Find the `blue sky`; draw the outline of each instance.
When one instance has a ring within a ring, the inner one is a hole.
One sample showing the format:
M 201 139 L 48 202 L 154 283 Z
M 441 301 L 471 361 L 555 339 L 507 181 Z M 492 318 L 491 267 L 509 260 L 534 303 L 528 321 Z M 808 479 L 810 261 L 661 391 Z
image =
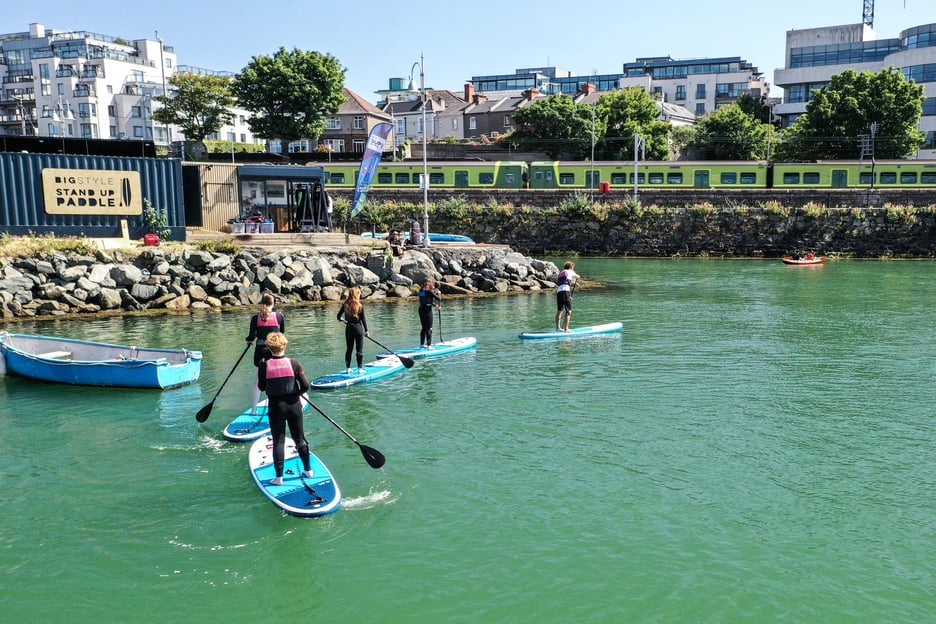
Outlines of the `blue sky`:
M 347 68 L 346 85 L 368 100 L 376 101 L 375 90 L 387 88 L 390 77 L 406 77 L 424 52 L 427 86 L 460 92 L 473 75 L 512 73 L 522 67 L 555 66 L 583 76 L 621 71 L 622 64 L 644 56 L 669 56 L 676 58 L 740 56 L 755 65 L 773 82 L 773 70 L 782 67 L 786 30 L 860 23 L 864 0 L 775 0 L 760 3 L 740 0 L 516 0 L 512 2 L 485 0 L 469 2 L 360 0 L 350 2 L 209 0 L 163 0 L 154 2 L 47 0 L 38 3 L 6 2 L 0 20 L 0 33 L 25 31 L 33 21 L 50 28 L 84 30 L 129 39 L 154 38 L 156 32 L 175 49 L 181 64 L 237 72 L 255 55 L 270 55 L 280 46 L 331 53 Z M 901 29 L 936 22 L 933 0 L 875 0 L 875 28 L 878 38 L 897 37 Z

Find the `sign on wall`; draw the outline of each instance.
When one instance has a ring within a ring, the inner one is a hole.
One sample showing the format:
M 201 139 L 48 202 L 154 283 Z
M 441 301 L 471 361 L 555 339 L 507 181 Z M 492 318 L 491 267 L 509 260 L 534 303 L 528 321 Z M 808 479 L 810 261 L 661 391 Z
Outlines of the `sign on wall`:
M 142 211 L 142 195 L 139 171 L 128 171 L 43 168 L 42 173 L 43 193 L 46 213 L 53 214 L 141 215 Z

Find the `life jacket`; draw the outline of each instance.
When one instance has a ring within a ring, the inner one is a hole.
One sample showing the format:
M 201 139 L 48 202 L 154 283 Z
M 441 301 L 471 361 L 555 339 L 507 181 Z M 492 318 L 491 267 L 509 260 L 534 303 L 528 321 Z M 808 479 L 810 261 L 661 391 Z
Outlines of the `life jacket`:
M 273 397 L 285 396 L 298 394 L 298 385 L 295 378 L 295 372 L 293 368 L 291 359 L 287 357 L 274 357 L 266 361 L 266 392 L 268 396 Z
M 269 334 L 279 330 L 280 327 L 277 313 L 271 312 L 265 321 L 260 313 L 256 314 L 257 338 L 257 344 L 262 345 L 266 343 L 266 338 Z
M 557 279 L 557 286 L 561 286 L 569 284 L 568 275 L 566 269 L 559 272 Z
M 418 293 L 418 295 L 421 307 L 432 308 L 435 302 L 435 296 L 432 292 L 421 289 Z

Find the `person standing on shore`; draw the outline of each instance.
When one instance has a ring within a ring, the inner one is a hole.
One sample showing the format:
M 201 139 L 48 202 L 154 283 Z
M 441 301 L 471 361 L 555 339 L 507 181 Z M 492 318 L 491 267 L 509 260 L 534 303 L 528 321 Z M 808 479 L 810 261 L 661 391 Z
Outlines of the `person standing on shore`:
M 356 354 L 357 372 L 362 374 L 366 372 L 363 366 L 363 341 L 368 335 L 367 325 L 365 312 L 360 301 L 360 288 L 352 287 L 349 291 L 346 300 L 337 313 L 338 320 L 346 322 L 345 333 L 346 345 L 345 362 L 347 374 L 352 374 L 351 359 L 352 352 L 356 347 Z
M 269 481 L 270 485 L 282 485 L 284 469 L 286 428 L 288 427 L 303 466 L 303 476 L 307 478 L 312 477 L 309 446 L 304 434 L 302 395 L 309 390 L 310 386 L 301 364 L 295 359 L 285 357 L 285 351 L 288 341 L 282 332 L 272 332 L 266 338 L 266 344 L 269 351 L 269 357 L 263 360 L 258 368 L 258 385 L 268 396 L 268 417 L 273 445 L 273 458 L 275 477 Z
M 256 340 L 253 362 L 255 367 L 259 368 L 261 362 L 270 355 L 266 342 L 269 335 L 274 332 L 285 332 L 285 319 L 282 314 L 273 310 L 275 301 L 272 293 L 264 293 L 261 298 L 259 312 L 251 318 L 249 332 L 246 340 L 249 345 Z M 256 415 L 261 392 L 258 382 L 258 376 L 255 375 L 252 384 L 252 406 L 251 415 Z
M 420 338 L 420 348 L 431 348 L 433 331 L 433 309 L 437 307 L 441 308 L 442 297 L 431 278 L 425 278 L 422 289 L 418 292 L 419 306 L 419 317 L 421 325 Z
M 556 331 L 569 332 L 570 321 L 572 314 L 572 291 L 579 276 L 574 272 L 574 262 L 566 262 L 562 271 L 559 272 L 557 279 L 557 298 Z M 563 324 L 563 314 L 565 315 Z

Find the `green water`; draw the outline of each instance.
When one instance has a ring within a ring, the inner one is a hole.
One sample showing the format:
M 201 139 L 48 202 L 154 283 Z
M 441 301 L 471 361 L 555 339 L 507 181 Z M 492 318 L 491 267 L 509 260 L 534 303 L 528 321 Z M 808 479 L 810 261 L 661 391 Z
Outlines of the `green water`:
M 395 378 L 314 396 L 314 401 L 357 439 L 387 455 L 386 467 L 373 471 L 351 440 L 314 412 L 306 416 L 309 441 L 337 478 L 345 497 L 341 512 L 310 521 L 283 516 L 259 494 L 246 472 L 246 447 L 224 442 L 220 430 L 248 401 L 249 360 L 235 372 L 203 426 L 193 416 L 214 394 L 243 348 L 250 311 L 190 316 L 35 322 L 8 326 L 8 331 L 204 350 L 203 376 L 197 385 L 165 392 L 61 387 L 10 377 L 0 380 L 0 514 L 0 619 L 5 622 L 506 622 L 932 622 L 936 595 L 936 523 L 933 398 L 935 297 L 932 262 L 833 262 L 819 268 L 787 267 L 776 261 L 581 260 L 577 272 L 610 281 L 611 288 L 576 293 L 574 325 L 623 320 L 625 333 L 562 341 L 520 341 L 518 331 L 550 328 L 555 310 L 552 293 L 446 301 L 441 337 L 476 336 L 477 351 L 418 364 Z M 331 306 L 287 309 L 290 350 L 313 376 L 343 367 L 343 331 Z M 419 327 L 414 303 L 368 304 L 372 336 L 391 348 L 416 345 Z

